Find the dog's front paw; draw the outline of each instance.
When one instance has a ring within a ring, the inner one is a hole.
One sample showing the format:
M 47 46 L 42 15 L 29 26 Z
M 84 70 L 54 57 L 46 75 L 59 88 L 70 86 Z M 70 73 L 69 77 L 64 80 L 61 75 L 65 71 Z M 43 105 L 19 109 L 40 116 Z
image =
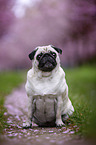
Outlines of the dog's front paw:
M 25 129 L 31 128 L 32 124 L 33 123 L 28 122 L 24 122 L 22 127 Z
M 66 125 L 61 121 L 63 120 L 60 119 L 56 120 L 56 127 L 61 127 Z

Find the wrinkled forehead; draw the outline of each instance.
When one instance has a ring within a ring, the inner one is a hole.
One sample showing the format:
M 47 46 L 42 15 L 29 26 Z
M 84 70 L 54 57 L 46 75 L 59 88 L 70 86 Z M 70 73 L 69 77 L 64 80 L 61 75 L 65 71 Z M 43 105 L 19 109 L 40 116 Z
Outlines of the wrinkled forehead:
M 38 53 L 42 52 L 47 53 L 45 52 L 53 51 L 57 53 L 54 48 L 50 47 L 52 46 L 50 45 L 46 46 L 39 46 L 37 47 L 38 51 Z

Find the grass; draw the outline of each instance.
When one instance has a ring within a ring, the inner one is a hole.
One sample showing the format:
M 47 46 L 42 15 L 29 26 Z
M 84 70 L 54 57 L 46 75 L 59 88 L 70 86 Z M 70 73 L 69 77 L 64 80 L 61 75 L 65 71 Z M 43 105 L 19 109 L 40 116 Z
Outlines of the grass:
M 71 125 L 79 127 L 79 129 L 78 134 L 83 135 L 87 135 L 87 136 L 91 135 L 92 136 L 96 135 L 96 127 L 95 123 L 96 117 L 96 109 L 95 105 L 96 99 L 96 67 L 92 66 L 84 66 L 76 68 L 72 69 L 69 69 L 65 70 L 67 83 L 69 87 L 69 98 L 70 98 L 75 109 L 73 116 L 71 116 L 69 120 L 71 124 Z M 2 131 L 6 124 L 5 121 L 6 120 L 3 115 L 5 111 L 5 109 L 3 106 L 5 98 L 5 96 L 12 92 L 12 90 L 16 87 L 18 87 L 21 82 L 23 82 L 26 77 L 24 74 L 24 70 L 23 72 L 4 72 L 0 73 L 0 130 Z
M 88 136 L 92 136 L 92 137 L 96 135 L 96 109 L 95 105 L 96 101 L 96 67 L 92 66 L 83 66 L 85 67 L 74 68 L 76 69 L 65 70 L 66 74 L 66 77 L 69 88 L 69 96 L 72 102 L 75 109 L 75 111 L 72 117 L 70 117 L 70 121 L 73 125 L 77 125 L 79 127 L 79 131 L 78 134 Z
M 8 118 L 5 118 L 4 113 L 6 110 L 4 106 L 2 105 L 4 105 L 5 97 L 6 96 L 11 93 L 13 89 L 19 86 L 24 80 L 24 73 L 15 71 L 10 72 L 12 71 L 8 72 L 0 72 L 0 134 L 5 127 L 6 125 L 6 119 Z

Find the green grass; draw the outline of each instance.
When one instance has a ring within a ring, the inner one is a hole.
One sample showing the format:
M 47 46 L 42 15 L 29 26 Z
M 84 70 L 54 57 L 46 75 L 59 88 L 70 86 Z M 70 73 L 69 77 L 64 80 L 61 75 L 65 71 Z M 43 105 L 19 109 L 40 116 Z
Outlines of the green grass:
M 70 120 L 71 124 L 76 125 L 79 127 L 79 131 L 78 134 L 88 136 L 95 136 L 96 134 L 96 106 L 95 108 L 96 100 L 96 67 L 92 66 L 84 66 L 82 67 L 81 67 L 73 69 L 65 70 L 66 74 L 66 78 L 69 88 L 69 96 L 72 102 L 75 109 L 75 111 L 72 117 L 70 117 Z
M 5 97 L 7 95 L 11 93 L 13 89 L 19 86 L 24 80 L 24 73 L 22 72 L 12 71 L 14 72 L 9 71 L 11 72 L 0 72 L 0 131 L 1 133 L 4 128 L 6 124 L 6 118 L 4 117 L 4 113 L 6 110 L 3 105 L 4 105 Z

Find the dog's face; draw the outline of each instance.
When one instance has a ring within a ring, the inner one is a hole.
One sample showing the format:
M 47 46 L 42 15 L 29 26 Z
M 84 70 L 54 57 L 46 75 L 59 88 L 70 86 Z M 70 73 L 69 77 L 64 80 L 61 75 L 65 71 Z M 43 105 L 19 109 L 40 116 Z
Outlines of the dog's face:
M 34 60 L 33 65 L 34 63 L 35 67 L 44 72 L 49 72 L 51 71 L 58 65 L 59 61 L 59 57 L 58 53 L 60 53 L 61 55 L 62 51 L 62 50 L 51 45 L 46 46 L 38 47 L 36 49 L 29 54 L 29 58 L 32 60 Z

